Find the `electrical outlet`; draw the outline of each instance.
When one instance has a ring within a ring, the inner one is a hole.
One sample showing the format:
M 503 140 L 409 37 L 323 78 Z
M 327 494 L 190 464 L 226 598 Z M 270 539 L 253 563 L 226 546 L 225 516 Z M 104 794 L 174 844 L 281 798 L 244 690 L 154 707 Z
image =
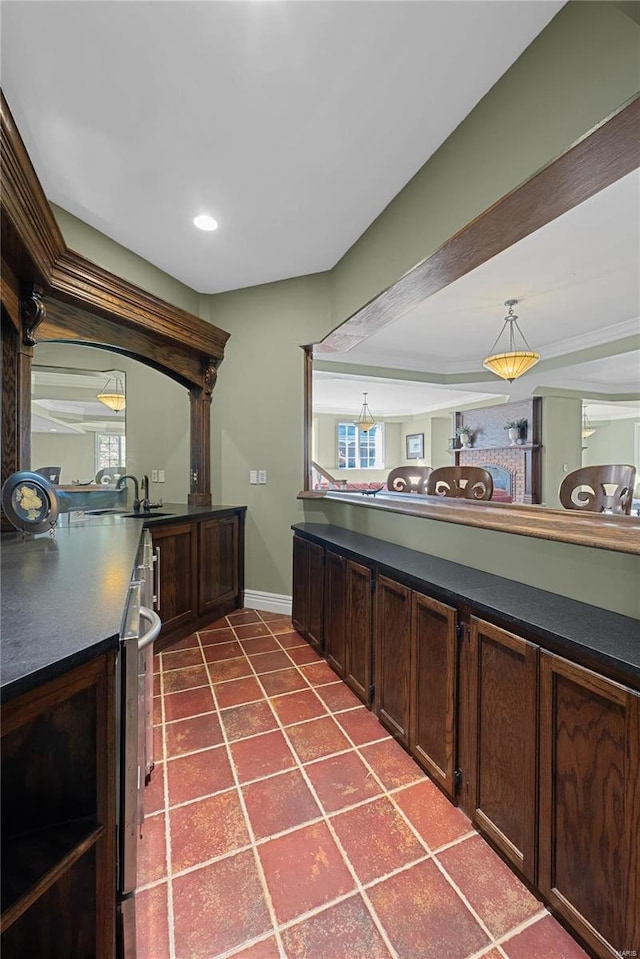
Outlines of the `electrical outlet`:
M 162 470 L 158 470 L 158 482 L 160 483 L 164 483 L 165 481 L 165 470 L 161 469 Z
M 256 485 L 258 482 L 258 471 L 256 470 L 250 470 L 249 474 L 250 478 L 250 480 L 249 481 L 251 485 Z
M 151 479 L 153 483 L 158 482 L 158 471 L 157 469 L 155 470 L 151 470 Z
M 258 483 L 261 484 L 266 484 L 267 482 L 267 471 L 263 469 L 259 470 L 258 471 Z

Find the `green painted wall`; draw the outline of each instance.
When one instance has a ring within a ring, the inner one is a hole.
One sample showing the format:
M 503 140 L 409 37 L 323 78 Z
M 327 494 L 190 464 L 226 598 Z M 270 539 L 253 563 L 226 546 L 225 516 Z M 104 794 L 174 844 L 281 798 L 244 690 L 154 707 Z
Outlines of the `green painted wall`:
M 635 443 L 636 428 L 640 421 L 636 419 L 624 419 L 609 422 L 593 421 L 592 425 L 597 429 L 594 434 L 583 441 L 584 450 L 582 462 L 584 466 L 612 463 L 631 464 L 640 470 L 640 463 L 635 459 L 640 453 L 636 448 Z
M 608 2 L 568 2 L 566 5 L 347 253 L 333 271 L 333 316 L 336 323 L 345 319 L 423 259 L 429 256 L 457 231 L 571 145 L 636 93 L 640 85 L 638 51 L 640 28 L 621 11 Z
M 582 401 L 578 399 L 552 396 L 542 397 L 542 502 L 552 508 L 561 508 L 558 492 L 561 482 L 566 474 L 580 467 L 582 442 L 581 433 Z
M 101 267 L 178 307 L 195 314 L 199 313 L 200 295 L 196 292 L 134 253 L 117 243 L 55 204 L 51 204 L 52 211 L 68 247 L 84 256 Z
M 295 499 L 302 484 L 303 442 L 303 355 L 299 345 L 315 342 L 437 248 L 466 223 L 541 168 L 638 92 L 638 26 L 612 3 L 571 0 L 371 226 L 331 272 L 210 297 L 199 297 L 144 262 L 57 211 L 68 245 L 170 301 L 191 310 L 232 333 L 215 391 L 212 413 L 212 476 L 215 501 L 248 504 L 246 588 L 289 594 L 291 581 L 291 523 L 323 514 Z M 607 607 L 639 612 L 632 597 L 638 582 L 637 561 L 627 556 L 393 516 L 361 508 L 357 522 L 366 532 L 490 570 Z M 346 526 L 353 522 L 354 507 L 332 504 L 326 511 L 331 521 Z M 267 468 L 267 486 L 249 486 L 249 468 Z

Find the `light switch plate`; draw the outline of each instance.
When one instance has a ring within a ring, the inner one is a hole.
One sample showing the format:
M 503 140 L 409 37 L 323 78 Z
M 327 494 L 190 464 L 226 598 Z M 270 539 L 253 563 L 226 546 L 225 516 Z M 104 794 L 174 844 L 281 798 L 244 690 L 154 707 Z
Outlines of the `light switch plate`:
M 163 483 L 165 482 L 165 470 L 161 469 L 163 470 L 158 470 L 158 482 Z
M 152 482 L 158 482 L 158 471 L 157 469 L 151 471 L 151 478 Z
M 259 470 L 258 471 L 258 483 L 261 484 L 266 484 L 267 482 L 267 471 L 263 469 Z
M 258 482 L 258 471 L 256 470 L 250 470 L 250 480 L 249 480 L 251 485 L 256 485 Z

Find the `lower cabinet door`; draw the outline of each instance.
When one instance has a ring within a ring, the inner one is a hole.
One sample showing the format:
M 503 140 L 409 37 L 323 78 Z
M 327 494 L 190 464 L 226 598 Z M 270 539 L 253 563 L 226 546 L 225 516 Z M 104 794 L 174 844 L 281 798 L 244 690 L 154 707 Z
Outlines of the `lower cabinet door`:
M 152 531 L 153 548 L 158 558 L 156 569 L 157 585 L 156 590 L 159 595 L 157 610 L 163 624 L 163 631 L 193 619 L 197 616 L 197 525 L 193 523 L 187 523 L 175 526 L 153 526 Z
M 552 654 L 541 653 L 541 791 L 539 888 L 553 906 L 601 957 L 636 954 L 640 948 L 640 700 L 639 694 Z
M 326 555 L 325 575 L 324 620 L 324 654 L 328 662 L 341 678 L 345 679 L 346 669 L 347 597 L 347 568 L 348 562 L 344 557 L 327 550 Z
M 366 705 L 370 705 L 372 686 L 372 589 L 373 575 L 371 569 L 351 561 L 347 561 L 347 599 L 346 672 L 345 681 Z
M 292 619 L 294 627 L 303 635 L 318 652 L 323 652 L 324 601 L 324 577 L 325 555 L 324 547 L 308 541 L 298 536 L 294 536 L 293 547 L 293 588 Z
M 470 634 L 472 661 L 472 678 L 470 696 L 471 721 L 475 739 L 471 752 L 474 765 L 472 773 L 473 820 L 532 883 L 536 876 L 537 807 L 537 687 L 539 648 L 517 636 L 472 616 Z
M 222 602 L 233 599 L 238 595 L 239 589 L 238 577 L 239 521 L 237 516 L 214 518 L 199 522 L 199 559 L 198 563 L 199 583 L 199 592 L 198 611 L 202 615 Z
M 306 635 L 309 642 L 320 654 L 323 650 L 324 602 L 324 585 L 325 551 L 323 547 L 313 543 L 308 543 L 308 615 Z
M 412 601 L 411 656 L 412 667 L 411 682 L 411 716 L 409 746 L 414 756 L 448 795 L 453 799 L 455 791 L 455 737 L 456 727 L 458 643 L 456 633 L 457 611 L 451 607 L 414 591 Z
M 411 625 L 411 590 L 383 576 L 379 576 L 377 583 L 375 642 L 375 690 L 374 709 L 380 720 L 404 745 L 408 745 L 409 736 Z

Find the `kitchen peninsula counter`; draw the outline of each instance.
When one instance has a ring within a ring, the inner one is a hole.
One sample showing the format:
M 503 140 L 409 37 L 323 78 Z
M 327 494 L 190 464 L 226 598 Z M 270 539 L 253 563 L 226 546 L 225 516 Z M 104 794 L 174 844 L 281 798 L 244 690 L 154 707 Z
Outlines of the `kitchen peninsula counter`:
M 2 594 L 1 613 L 2 642 L 0 668 L 0 701 L 4 703 L 118 646 L 119 631 L 142 529 L 180 522 L 194 522 L 232 515 L 245 507 L 209 506 L 190 506 L 170 503 L 156 511 L 170 515 L 157 516 L 153 511 L 143 518 L 127 518 L 116 513 L 97 515 L 60 514 L 54 537 L 46 534 L 24 536 L 19 532 L 2 534 L 1 557 Z

